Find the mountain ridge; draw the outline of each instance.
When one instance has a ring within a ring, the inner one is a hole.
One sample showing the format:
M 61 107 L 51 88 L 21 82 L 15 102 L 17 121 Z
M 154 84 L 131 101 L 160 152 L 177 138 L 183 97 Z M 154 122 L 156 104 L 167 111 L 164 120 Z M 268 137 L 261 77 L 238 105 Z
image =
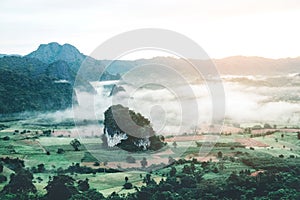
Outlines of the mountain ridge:
M 0 84 L 0 114 L 21 112 L 26 111 L 33 111 L 60 110 L 72 107 L 74 83 L 76 79 L 76 84 L 81 85 L 80 89 L 94 93 L 94 89 L 89 82 L 93 81 L 116 80 L 120 79 L 122 74 L 126 73 L 135 67 L 147 64 L 163 63 L 164 65 L 171 66 L 180 73 L 196 79 L 199 73 L 190 72 L 190 64 L 183 59 L 179 59 L 170 57 L 157 57 L 149 59 L 127 60 L 118 60 L 114 61 L 108 60 L 97 60 L 80 52 L 76 47 L 69 44 L 60 45 L 56 41 L 48 44 L 42 44 L 34 51 L 25 56 L 3 55 L 0 59 L 0 71 L 1 75 Z M 234 56 L 221 59 L 204 60 L 194 60 L 199 67 L 211 66 L 211 62 L 213 62 L 221 75 L 275 75 L 295 73 L 299 76 L 300 68 L 300 57 L 292 58 L 272 59 L 253 56 Z M 83 76 L 76 75 L 83 62 L 88 68 Z M 97 76 L 102 72 L 102 77 Z M 144 74 L 140 74 L 141 79 Z

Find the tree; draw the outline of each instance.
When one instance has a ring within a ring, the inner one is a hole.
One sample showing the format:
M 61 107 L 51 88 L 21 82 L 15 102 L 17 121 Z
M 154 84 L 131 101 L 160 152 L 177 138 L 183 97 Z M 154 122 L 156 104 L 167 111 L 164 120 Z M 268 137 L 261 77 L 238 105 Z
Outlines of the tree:
M 15 174 L 11 174 L 9 183 L 4 187 L 3 192 L 5 193 L 9 193 L 16 194 L 33 192 L 34 193 L 37 191 L 36 188 L 32 182 L 33 178 L 33 176 L 28 170 L 22 169 Z
M 223 156 L 222 152 L 220 150 L 217 154 L 218 159 L 219 158 L 222 158 Z
M 300 141 L 300 132 L 297 132 L 297 136 Z
M 45 137 L 50 137 L 52 132 L 51 130 L 43 130 L 43 135 L 47 136 Z
M 78 194 L 78 191 L 74 185 L 74 181 L 75 181 L 72 177 L 65 175 L 57 175 L 59 176 L 54 176 L 53 179 L 49 180 L 48 185 L 44 188 L 47 190 L 46 199 L 51 200 L 53 199 L 58 200 L 64 200 L 68 199 L 73 195 Z
M 175 140 L 172 144 L 174 148 L 177 148 L 177 144 Z
M 41 173 L 45 171 L 45 165 L 43 164 L 38 164 L 37 167 L 38 167 L 37 170 L 38 173 Z
M 133 186 L 132 183 L 128 182 L 129 179 L 126 175 L 125 180 L 125 184 L 123 185 L 124 189 L 132 189 Z
M 6 141 L 10 140 L 10 137 L 9 136 L 5 136 L 4 135 L 3 140 Z
M 63 154 L 65 152 L 64 149 L 60 148 L 58 148 L 57 153 L 58 154 Z
M 183 170 L 182 168 L 182 173 L 189 174 L 193 173 L 192 172 L 191 167 L 187 165 L 184 165 Z
M 75 151 L 79 151 L 79 147 L 81 146 L 81 142 L 80 144 L 79 140 L 75 139 L 71 141 L 70 144 L 74 149 Z
M 88 181 L 90 180 L 87 178 L 84 180 L 79 180 L 78 183 L 78 189 L 81 191 L 88 191 L 90 187 Z
M 72 200 L 103 200 L 105 199 L 104 196 L 95 189 L 90 189 L 90 190 L 82 192 L 83 193 L 72 195 L 73 196 L 69 199 Z
M 177 172 L 176 168 L 174 167 L 172 167 L 170 171 L 170 177 L 175 177 Z
M 156 184 L 154 180 L 152 179 L 151 178 L 151 174 L 146 174 L 146 175 L 143 180 L 144 181 L 142 182 L 147 184 L 147 186 L 151 185 L 155 185 Z
M 148 164 L 147 160 L 144 156 L 143 159 L 140 161 L 142 168 L 145 168 Z

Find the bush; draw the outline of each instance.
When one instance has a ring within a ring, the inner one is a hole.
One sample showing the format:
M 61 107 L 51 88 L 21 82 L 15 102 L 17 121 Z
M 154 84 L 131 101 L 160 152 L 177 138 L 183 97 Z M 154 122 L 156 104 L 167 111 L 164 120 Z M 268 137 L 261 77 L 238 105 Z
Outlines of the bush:
M 2 138 L 4 139 L 2 140 L 6 141 L 10 140 L 10 137 L 8 136 L 6 136 Z
M 58 148 L 57 153 L 58 154 L 63 154 L 65 152 L 64 149 L 60 148 Z
M 128 182 L 124 184 L 123 187 L 125 189 L 132 189 L 133 186 L 132 183 Z

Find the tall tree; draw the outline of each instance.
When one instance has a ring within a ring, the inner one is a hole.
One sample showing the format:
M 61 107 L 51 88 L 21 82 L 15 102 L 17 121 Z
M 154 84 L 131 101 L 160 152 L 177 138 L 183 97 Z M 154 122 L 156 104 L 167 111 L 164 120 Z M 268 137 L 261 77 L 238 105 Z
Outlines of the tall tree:
M 140 161 L 142 168 L 145 168 L 148 164 L 147 160 L 144 156 L 143 159 Z
M 79 151 L 79 147 L 81 146 L 81 142 L 80 144 L 79 140 L 75 139 L 71 141 L 70 144 L 74 149 L 75 151 Z

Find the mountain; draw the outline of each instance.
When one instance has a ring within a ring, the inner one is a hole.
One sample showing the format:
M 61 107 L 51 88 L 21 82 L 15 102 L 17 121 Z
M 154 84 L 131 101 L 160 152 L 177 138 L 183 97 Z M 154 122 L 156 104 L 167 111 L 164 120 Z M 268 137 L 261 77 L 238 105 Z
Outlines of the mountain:
M 84 70 L 85 74 L 81 74 L 88 82 L 92 81 L 105 80 L 115 80 L 120 78 L 120 76 L 111 74 L 107 71 L 104 71 L 105 65 L 108 63 L 105 61 L 100 61 L 93 58 L 85 55 L 82 53 L 75 47 L 69 44 L 65 44 L 61 45 L 55 42 L 47 44 L 41 44 L 38 49 L 29 54 L 24 57 L 29 58 L 37 59 L 42 62 L 47 64 L 52 68 L 56 66 L 56 70 L 57 69 L 61 67 L 57 66 L 60 65 L 65 71 L 69 71 L 71 73 L 75 72 L 75 76 L 71 75 L 74 80 L 69 81 L 74 82 L 77 73 L 83 63 L 84 63 L 87 70 Z M 61 69 L 57 71 L 56 75 L 52 74 L 56 77 L 62 76 L 58 73 L 61 72 Z M 98 77 L 98 73 L 103 72 L 102 77 Z M 71 69 L 65 69 L 69 67 Z
M 54 111 L 72 107 L 73 90 L 75 82 L 80 89 L 91 93 L 96 92 L 89 82 L 103 80 L 115 80 L 120 78 L 119 74 L 113 75 L 106 71 L 99 77 L 100 72 L 104 72 L 105 62 L 99 61 L 83 54 L 76 48 L 69 44 L 60 45 L 54 42 L 47 44 L 41 44 L 38 49 L 27 55 L 22 57 L 18 56 L 0 56 L 0 93 L 0 114 L 5 114 L 16 113 L 26 111 Z M 86 63 L 87 69 L 77 77 L 77 73 L 83 62 Z
M 260 57 L 235 56 L 222 59 L 215 59 L 213 60 L 218 69 L 221 74 L 240 75 L 279 75 L 293 73 L 298 73 L 300 70 L 300 57 L 292 58 L 272 59 Z
M 19 56 L 0 54 L 0 93 L 0 114 L 27 111 L 56 110 L 68 108 L 72 106 L 72 97 L 75 80 L 80 89 L 89 92 L 95 92 L 93 88 L 90 84 L 91 81 L 118 80 L 124 74 L 136 67 L 145 65 L 149 66 L 158 64 L 171 67 L 178 73 L 197 81 L 200 75 L 183 59 L 178 59 L 170 57 L 158 57 L 150 59 L 141 59 L 132 61 L 122 60 L 113 61 L 109 60 L 97 60 L 82 53 L 75 47 L 69 44 L 65 44 L 61 45 L 55 42 L 47 44 L 42 44 L 33 52 L 23 57 Z M 270 59 L 259 57 L 234 56 L 222 59 L 202 60 L 194 60 L 200 68 L 207 69 L 213 61 L 221 75 L 268 75 L 299 74 L 300 70 L 300 58 Z M 141 79 L 153 72 L 150 66 L 149 71 L 139 71 L 139 75 L 134 78 Z M 86 70 L 78 74 L 78 71 L 84 62 Z M 162 76 L 170 82 L 171 76 Z M 98 76 L 102 73 L 101 77 Z
M 79 50 L 75 47 L 69 44 L 67 44 L 61 45 L 55 42 L 51 42 L 53 43 L 45 44 L 41 44 L 36 51 L 34 51 L 24 57 L 35 58 L 45 63 L 50 64 L 57 61 L 64 61 L 68 63 L 81 63 L 86 57 L 86 56 L 79 52 Z

